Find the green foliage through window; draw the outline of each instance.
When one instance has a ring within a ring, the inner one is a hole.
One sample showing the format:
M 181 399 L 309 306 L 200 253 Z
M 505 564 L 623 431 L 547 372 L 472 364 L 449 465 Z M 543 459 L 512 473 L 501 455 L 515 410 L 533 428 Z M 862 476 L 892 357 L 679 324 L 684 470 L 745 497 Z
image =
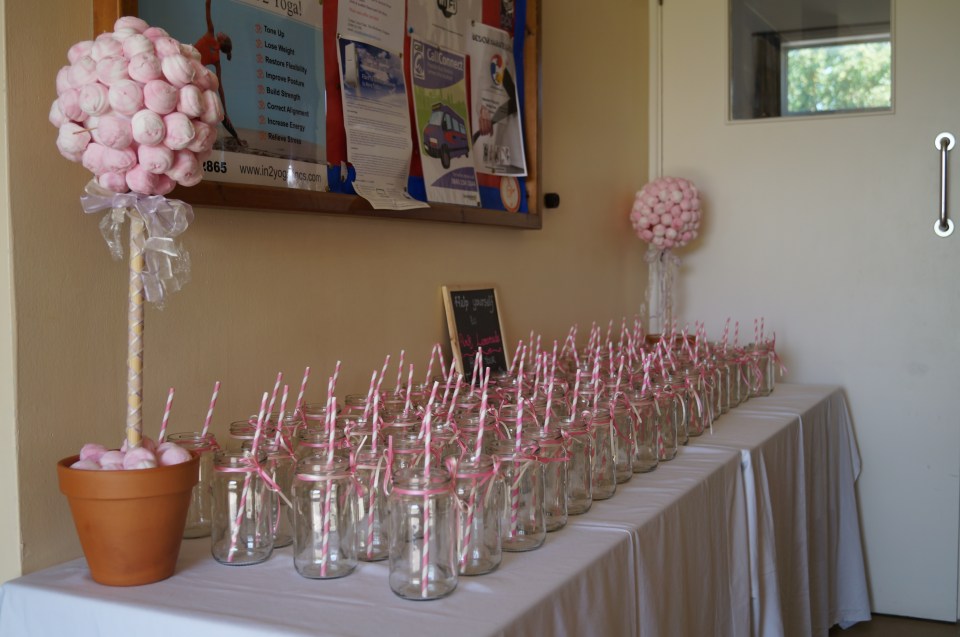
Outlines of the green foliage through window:
M 786 83 L 786 114 L 801 114 L 883 108 L 891 108 L 891 48 L 889 40 L 831 45 L 807 46 L 786 49 L 787 78 Z

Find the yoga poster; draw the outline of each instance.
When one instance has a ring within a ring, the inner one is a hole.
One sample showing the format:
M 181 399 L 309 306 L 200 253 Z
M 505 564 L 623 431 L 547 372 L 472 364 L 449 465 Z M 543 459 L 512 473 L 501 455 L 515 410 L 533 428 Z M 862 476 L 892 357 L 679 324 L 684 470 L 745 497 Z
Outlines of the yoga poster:
M 139 16 L 150 23 L 165 28 L 172 37 L 195 46 L 201 54 L 201 63 L 215 72 L 220 82 L 220 95 L 225 107 L 225 115 L 212 156 L 202 162 L 205 179 L 222 182 L 326 191 L 324 70 L 322 38 L 322 7 L 319 3 L 297 0 L 139 0 Z

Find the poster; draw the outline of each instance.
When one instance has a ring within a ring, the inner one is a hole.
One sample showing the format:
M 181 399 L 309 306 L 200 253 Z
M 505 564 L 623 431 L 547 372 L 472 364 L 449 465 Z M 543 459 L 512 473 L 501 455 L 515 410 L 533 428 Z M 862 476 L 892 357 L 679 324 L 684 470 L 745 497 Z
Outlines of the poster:
M 527 175 L 517 89 L 512 38 L 508 32 L 477 23 L 472 26 L 467 48 L 471 63 L 471 103 L 474 155 L 474 164 L 478 173 L 495 175 L 523 176 Z
M 464 52 L 471 22 L 482 22 L 482 0 L 407 0 L 407 24 L 409 33 L 412 38 L 430 42 L 452 51 Z
M 403 51 L 404 35 L 405 0 L 339 0 L 337 15 L 337 36 L 367 42 L 389 51 Z
M 412 147 L 407 95 L 401 56 L 369 43 L 342 37 L 337 40 L 348 160 L 354 165 L 356 175 L 353 186 L 357 193 L 369 201 L 374 208 L 403 209 L 426 207 L 426 203 L 410 198 L 406 191 Z
M 429 201 L 472 206 L 480 206 L 480 201 L 473 161 L 470 157 L 471 139 L 466 97 L 465 56 L 413 38 L 411 42 L 411 72 L 414 109 L 427 197 Z
M 201 62 L 218 75 L 226 116 L 220 127 L 212 156 L 202 163 L 205 180 L 312 190 L 326 190 L 324 89 L 321 4 L 306 0 L 139 0 L 139 16 L 151 24 L 162 27 L 181 42 L 194 44 L 201 53 Z

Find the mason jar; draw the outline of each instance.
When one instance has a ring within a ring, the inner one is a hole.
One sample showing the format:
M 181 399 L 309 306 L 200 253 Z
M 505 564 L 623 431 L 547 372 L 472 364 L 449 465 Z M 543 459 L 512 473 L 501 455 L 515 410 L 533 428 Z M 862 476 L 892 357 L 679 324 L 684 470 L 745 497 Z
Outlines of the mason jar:
M 536 455 L 542 471 L 544 496 L 543 497 L 544 519 L 547 533 L 561 529 L 566 525 L 568 518 L 566 492 L 567 466 L 569 459 L 566 449 L 565 442 L 559 427 L 555 426 L 548 430 L 537 430 L 535 439 L 538 450 Z
M 440 468 L 434 469 L 427 475 L 419 468 L 407 468 L 394 475 L 392 489 L 389 496 L 390 541 L 389 560 L 389 584 L 392 591 L 402 598 L 414 600 L 428 600 L 441 598 L 449 594 L 456 588 L 458 580 L 457 539 L 458 508 L 450 473 Z
M 385 447 L 381 446 L 374 450 L 368 446 L 354 455 L 354 477 L 356 482 L 357 510 L 357 534 L 358 556 L 360 560 L 371 562 L 386 559 L 389 553 L 389 531 L 387 497 L 386 492 L 388 476 L 388 461 Z
M 212 506 L 211 551 L 214 559 L 222 564 L 237 565 L 257 564 L 269 558 L 273 550 L 272 505 L 269 489 L 259 473 L 259 466 L 266 461 L 266 454 L 261 451 L 256 458 L 248 450 L 220 450 L 215 453 Z
M 546 526 L 544 512 L 544 489 L 542 468 L 536 457 L 536 445 L 524 440 L 518 448 L 514 441 L 504 440 L 497 443 L 494 453 L 499 460 L 499 474 L 504 482 L 504 504 L 501 508 L 501 544 L 504 551 L 519 552 L 534 550 L 542 545 L 546 537 Z
M 657 468 L 659 461 L 659 450 L 658 443 L 659 433 L 653 394 L 641 387 L 628 390 L 627 397 L 632 409 L 634 433 L 634 453 L 632 469 L 634 473 L 642 473 L 651 471 Z
M 334 456 L 330 459 L 321 455 L 310 455 L 297 462 L 293 484 L 295 515 L 294 566 L 301 576 L 313 579 L 329 579 L 343 577 L 353 572 L 358 562 L 357 537 L 357 517 L 355 489 L 348 462 L 342 458 Z
M 598 406 L 597 410 L 587 413 L 585 419 L 591 432 L 593 450 L 592 471 L 592 497 L 593 501 L 609 499 L 615 494 L 617 483 L 617 441 L 609 408 L 602 408 Z
M 497 474 L 494 459 L 486 454 L 476 458 L 466 457 L 456 464 L 455 483 L 455 492 L 459 502 L 457 545 L 459 575 L 479 575 L 489 573 L 498 567 L 502 559 L 500 514 L 503 503 L 503 481 Z
M 298 433 L 297 442 L 295 450 L 295 458 L 299 460 L 311 455 L 320 455 L 326 457 L 330 444 L 330 432 L 316 424 L 302 428 Z M 350 450 L 347 438 L 341 430 L 334 430 L 334 455 L 349 461 Z
M 697 437 L 702 435 L 708 425 L 712 422 L 710 396 L 705 383 L 704 376 L 700 369 L 692 367 L 684 370 L 682 390 L 686 393 L 686 404 L 688 409 L 687 428 L 688 437 Z
M 613 434 L 616 483 L 621 484 L 630 480 L 633 476 L 634 438 L 634 428 L 630 413 L 629 404 L 621 392 L 615 399 L 603 397 L 598 403 L 598 409 L 606 410 L 610 415 Z
M 670 461 L 675 457 L 679 449 L 678 422 L 682 417 L 682 403 L 676 393 L 668 386 L 656 382 L 652 387 L 654 398 L 654 414 L 657 424 L 658 436 L 658 453 L 660 462 Z
M 566 490 L 567 511 L 568 515 L 580 515 L 587 512 L 591 507 L 593 500 L 593 441 L 592 432 L 576 413 L 561 421 L 561 431 L 565 441 L 566 453 L 569 459 L 567 463 Z
M 211 532 L 211 512 L 212 482 L 215 452 L 220 448 L 213 433 L 203 434 L 199 432 L 178 432 L 167 435 L 167 440 L 200 456 L 199 469 L 199 482 L 193 487 L 183 538 L 196 538 L 209 536 Z
M 673 393 L 677 405 L 674 417 L 675 416 L 677 441 L 678 446 L 683 446 L 689 443 L 689 422 L 691 414 L 690 403 L 691 397 L 686 389 L 683 377 L 679 375 L 671 375 L 665 377 L 663 383 L 665 389 Z
M 263 471 L 261 476 L 266 475 L 273 483 L 268 485 L 272 523 L 272 529 L 274 536 L 273 548 L 282 548 L 290 545 L 293 541 L 293 513 L 289 508 L 294 467 L 296 460 L 290 452 L 275 440 L 260 440 L 259 448 L 266 456 L 262 465 Z M 245 442 L 243 448 L 247 450 L 252 449 L 252 442 Z

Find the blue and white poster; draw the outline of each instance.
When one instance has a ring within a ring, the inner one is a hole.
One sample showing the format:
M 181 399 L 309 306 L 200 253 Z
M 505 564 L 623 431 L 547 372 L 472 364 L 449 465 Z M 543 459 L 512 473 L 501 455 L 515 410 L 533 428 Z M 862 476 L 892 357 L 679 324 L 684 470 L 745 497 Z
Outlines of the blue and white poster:
M 201 63 L 217 74 L 226 116 L 219 129 L 213 155 L 202 163 L 207 180 L 326 191 L 325 107 L 322 32 L 322 4 L 308 0 L 139 0 L 138 15 L 152 25 L 162 27 L 181 42 L 194 45 L 201 52 Z
M 473 162 L 470 156 L 472 146 L 467 105 L 465 72 L 466 60 L 464 55 L 438 47 L 411 37 L 411 72 L 414 108 L 426 193 L 429 201 L 475 206 L 481 205 Z

